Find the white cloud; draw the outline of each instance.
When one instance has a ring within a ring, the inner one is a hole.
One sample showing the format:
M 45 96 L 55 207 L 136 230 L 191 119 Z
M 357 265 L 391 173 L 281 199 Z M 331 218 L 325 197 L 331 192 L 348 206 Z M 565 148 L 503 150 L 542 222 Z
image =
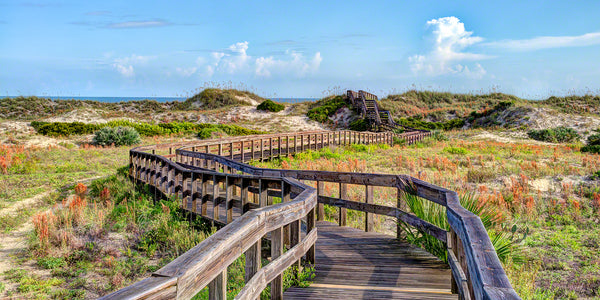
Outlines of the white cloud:
M 311 60 L 306 60 L 302 54 L 293 51 L 288 53 L 291 59 L 289 60 L 284 60 L 276 59 L 271 56 L 269 57 L 260 57 L 255 60 L 256 66 L 255 73 L 259 76 L 269 77 L 273 74 L 293 74 L 297 76 L 304 76 L 305 74 L 317 71 L 322 60 L 320 52 L 317 52 Z
M 463 50 L 470 46 L 481 42 L 484 38 L 472 36 L 472 32 L 466 31 L 463 23 L 457 18 L 452 16 L 431 20 L 427 22 L 427 27 L 432 29 L 431 32 L 433 39 L 433 47 L 429 53 L 420 55 L 416 55 L 409 57 L 409 62 L 414 73 L 422 73 L 433 76 L 447 74 L 461 74 L 479 78 L 485 74 L 485 71 L 481 65 L 477 64 L 470 68 L 457 62 L 464 61 L 471 61 L 489 58 L 487 55 L 465 52 Z
M 293 51 L 286 51 L 288 57 L 281 59 L 276 58 L 272 56 L 254 58 L 247 53 L 250 44 L 246 41 L 236 43 L 228 47 L 227 52 L 212 52 L 208 61 L 211 61 L 205 67 L 206 70 L 205 75 L 212 76 L 216 73 L 239 74 L 248 74 L 253 73 L 258 76 L 268 77 L 274 74 L 292 74 L 296 76 L 302 76 L 317 71 L 323 58 L 318 51 L 312 58 L 307 59 L 300 53 Z M 203 64 L 207 60 L 202 57 L 198 57 L 197 64 Z
M 536 37 L 531 39 L 513 40 L 503 40 L 482 44 L 488 46 L 518 51 L 530 51 L 542 49 L 568 47 L 578 47 L 596 45 L 600 44 L 600 32 L 594 32 L 576 36 L 548 36 Z
M 182 68 L 178 67 L 177 66 L 176 71 L 180 76 L 185 77 L 189 77 L 196 73 L 197 69 L 196 67 Z
M 134 66 L 144 65 L 148 63 L 147 62 L 156 58 L 155 56 L 142 56 L 134 54 L 128 57 L 114 59 L 112 65 L 119 73 L 125 77 L 133 77 L 135 74 L 134 70 Z

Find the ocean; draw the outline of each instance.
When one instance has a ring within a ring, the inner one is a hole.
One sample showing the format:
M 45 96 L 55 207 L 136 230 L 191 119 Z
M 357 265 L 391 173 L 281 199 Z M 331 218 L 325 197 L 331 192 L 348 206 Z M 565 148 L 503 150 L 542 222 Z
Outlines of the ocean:
M 55 100 L 89 100 L 101 102 L 107 102 L 111 103 L 120 102 L 134 101 L 149 100 L 154 100 L 160 102 L 180 101 L 184 101 L 188 98 L 184 97 L 103 97 L 81 96 L 42 96 L 41 98 L 49 98 Z M 275 102 L 296 103 L 308 101 L 315 101 L 319 98 L 269 98 Z M 9 98 L 15 98 L 18 96 L 9 96 Z

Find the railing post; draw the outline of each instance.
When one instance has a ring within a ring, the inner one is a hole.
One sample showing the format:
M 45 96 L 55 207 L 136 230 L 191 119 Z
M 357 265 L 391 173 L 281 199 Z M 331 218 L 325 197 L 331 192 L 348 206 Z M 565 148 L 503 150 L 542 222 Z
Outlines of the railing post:
M 402 189 L 398 188 L 397 191 L 397 208 L 405 212 L 406 212 L 406 204 L 403 198 L 404 192 Z M 397 239 L 402 239 L 404 238 L 404 234 L 400 225 L 400 223 L 398 219 L 397 221 Z
M 260 139 L 260 161 L 264 161 L 264 140 L 262 139 Z
M 208 175 L 203 174 L 202 177 L 201 199 L 201 216 L 207 216 L 207 212 L 208 192 Z
M 347 209 L 344 207 L 340 207 L 339 210 L 339 216 L 338 220 L 339 226 L 347 226 Z M 343 200 L 349 200 L 349 199 L 347 191 L 347 183 L 339 183 L 339 198 Z
M 318 203 L 317 206 L 317 221 L 323 221 L 324 219 L 324 204 L 322 203 Z M 323 194 L 324 186 L 324 182 L 322 181 L 317 181 L 317 202 L 318 200 L 318 196 L 320 196 Z
M 245 253 L 245 258 L 246 262 L 245 267 L 245 282 L 247 283 L 256 273 L 260 269 L 261 263 L 261 238 L 256 243 L 251 246 Z
M 281 194 L 282 203 L 289 202 L 291 201 L 290 188 L 289 184 L 282 180 L 281 183 L 281 190 L 282 196 Z M 290 226 L 289 224 L 284 226 L 283 230 L 283 234 L 284 242 L 283 240 L 284 245 L 290 245 Z
M 254 139 L 252 139 L 251 142 L 251 159 L 254 160 L 255 160 L 255 148 Z
M 251 209 L 249 207 L 248 189 L 250 184 L 250 180 L 242 177 L 241 182 L 240 194 L 240 198 L 242 205 L 242 215 Z
M 245 162 L 245 157 L 244 152 L 245 150 L 244 146 L 245 142 L 243 141 L 240 142 L 240 146 L 241 154 L 240 152 L 241 157 L 240 161 L 243 163 Z
M 366 212 L 365 213 L 365 231 L 368 232 L 372 232 L 373 230 L 374 223 L 373 222 L 373 214 Z M 366 197 L 366 203 L 369 204 L 373 204 L 373 186 L 370 185 L 366 185 L 365 191 Z
M 268 205 L 267 200 L 268 202 L 268 183 L 267 181 L 263 179 L 259 179 L 259 207 L 264 207 Z
M 315 208 L 312 208 L 307 214 L 306 219 L 307 217 L 307 232 L 309 232 L 314 228 L 316 227 L 315 217 Z M 315 265 L 315 255 L 316 257 L 315 245 L 312 245 L 306 253 L 306 259 L 309 264 L 314 265 Z
M 282 156 L 281 140 L 281 136 L 278 136 L 278 157 L 281 158 Z
M 271 259 L 273 260 L 275 259 L 283 254 L 283 231 L 281 227 L 271 231 Z M 279 274 L 271 283 L 271 299 L 279 300 L 283 298 L 283 285 L 282 274 Z
M 227 268 L 221 272 L 215 279 L 209 283 L 209 300 L 227 300 L 227 287 L 226 289 L 227 281 Z
M 219 180 L 217 177 L 217 175 L 213 175 L 213 190 L 212 194 L 213 212 L 213 220 L 218 221 L 219 221 Z
M 301 134 L 301 146 L 300 148 L 302 153 L 304 150 L 304 136 L 305 135 Z
M 234 182 L 234 178 L 232 177 L 227 176 L 225 180 L 225 194 L 226 192 L 225 200 L 226 206 L 227 224 L 231 223 L 233 220 L 233 200 L 232 202 L 233 191 L 235 187 Z

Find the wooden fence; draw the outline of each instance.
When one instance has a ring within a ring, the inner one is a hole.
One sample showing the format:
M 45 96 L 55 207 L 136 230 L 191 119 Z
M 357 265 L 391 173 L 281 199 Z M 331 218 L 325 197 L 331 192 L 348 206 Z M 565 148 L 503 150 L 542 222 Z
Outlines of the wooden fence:
M 235 299 L 255 299 L 270 282 L 272 299 L 280 299 L 282 295 L 282 272 L 293 265 L 299 265 L 301 256 L 309 263 L 314 263 L 314 246 L 317 235 L 314 219 L 324 219 L 324 205 L 339 207 L 338 221 L 340 226 L 346 226 L 348 209 L 364 212 L 365 218 L 365 231 L 373 231 L 373 214 L 394 217 L 436 238 L 448 246 L 448 260 L 452 272 L 453 292 L 458 293 L 461 299 L 519 299 L 510 284 L 480 218 L 461 207 L 457 193 L 408 176 L 361 173 L 271 169 L 258 168 L 243 163 L 252 160 L 260 160 L 333 146 L 354 144 L 392 143 L 394 136 L 412 143 L 429 136 L 430 132 L 414 132 L 401 134 L 342 131 L 314 131 L 294 133 L 250 136 L 134 148 L 130 153 L 132 177 L 156 188 L 157 193 L 167 196 L 176 195 L 185 210 L 227 225 L 212 236 L 156 272 L 150 277 L 105 297 L 123 299 L 188 299 L 208 285 L 210 299 L 225 299 L 226 267 L 245 252 L 246 256 L 246 285 Z M 446 207 L 450 231 L 448 232 L 405 211 L 401 195 L 406 192 L 413 192 L 420 197 Z M 393 207 L 374 203 L 373 187 L 385 187 L 398 189 L 397 205 Z M 269 232 L 272 262 L 260 269 L 260 242 Z M 365 202 L 350 201 L 347 193 L 349 184 L 365 186 Z M 324 183 L 339 184 L 337 199 L 322 194 Z M 226 217 L 221 219 L 218 211 L 221 203 L 225 203 Z M 301 240 L 301 224 L 306 223 L 306 236 Z M 241 216 L 234 219 L 234 207 L 241 211 Z M 278 197 L 283 202 L 272 205 L 272 197 Z M 316 189 L 300 181 L 315 183 Z M 210 201 L 213 214 L 207 210 Z M 290 249 L 283 254 L 284 247 Z

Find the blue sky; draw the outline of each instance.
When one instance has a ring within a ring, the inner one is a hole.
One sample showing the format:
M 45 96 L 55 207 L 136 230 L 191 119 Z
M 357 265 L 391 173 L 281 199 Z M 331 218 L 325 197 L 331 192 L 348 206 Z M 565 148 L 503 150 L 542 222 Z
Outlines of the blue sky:
M 238 1 L 85 1 L 0 1 L 0 95 L 76 96 L 187 96 L 204 86 L 220 85 L 247 88 L 267 97 L 321 97 L 324 93 L 352 88 L 369 90 L 381 96 L 413 88 L 443 91 L 483 93 L 498 91 L 535 99 L 556 95 L 600 92 L 600 1 Z

